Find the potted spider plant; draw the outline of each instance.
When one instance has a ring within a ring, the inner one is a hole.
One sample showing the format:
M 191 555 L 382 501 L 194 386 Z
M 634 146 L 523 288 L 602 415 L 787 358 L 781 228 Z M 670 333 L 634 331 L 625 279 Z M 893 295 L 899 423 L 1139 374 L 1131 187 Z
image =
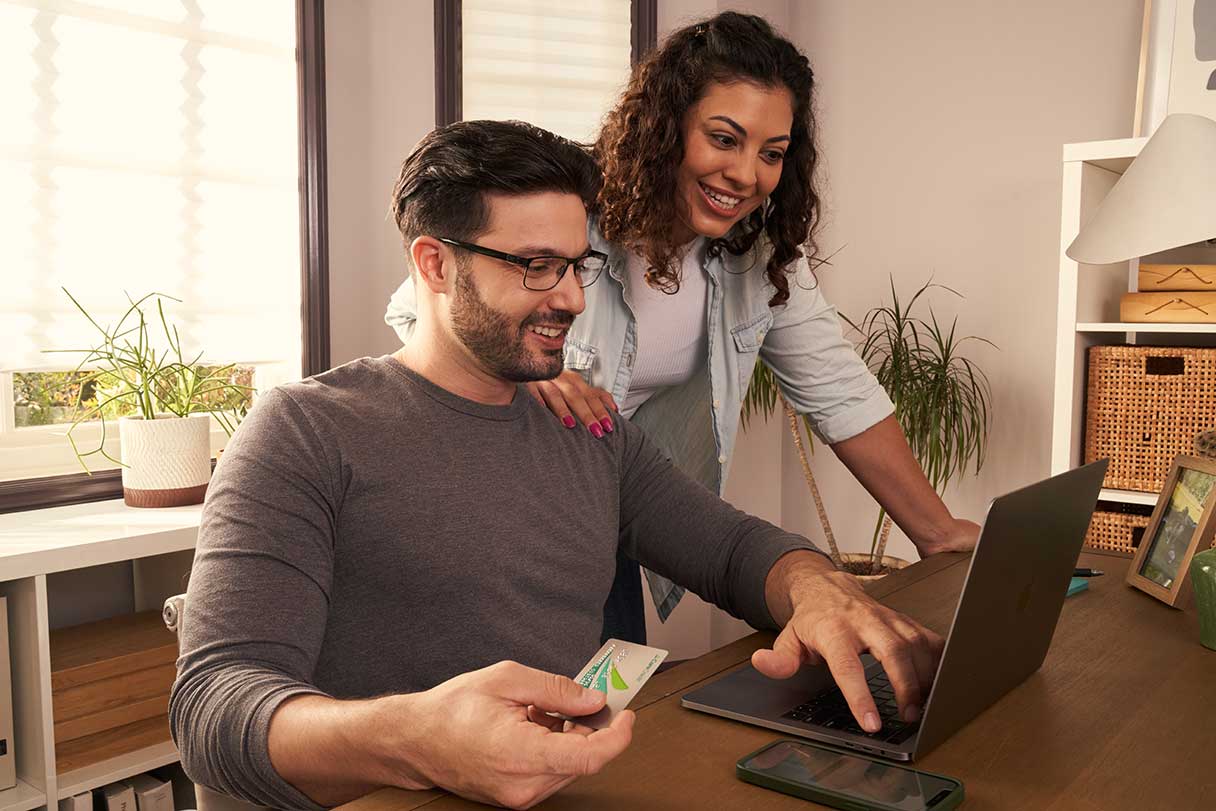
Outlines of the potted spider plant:
M 202 503 L 210 477 L 210 422 L 213 416 L 230 436 L 246 411 L 253 388 L 233 381 L 235 365 L 209 366 L 201 364 L 202 352 L 187 360 L 176 326 L 170 326 L 164 311 L 163 300 L 179 301 L 161 293 L 150 293 L 137 300 L 128 297 L 129 306 L 114 326 L 103 326 L 64 288 L 70 300 L 102 337 L 91 349 L 50 350 L 84 355 L 68 379 L 77 381 L 81 394 L 67 437 L 84 471 L 91 474 L 86 459 L 98 454 L 121 466 L 125 503 L 135 507 L 167 507 Z M 101 424 L 101 437 L 95 448 L 82 451 L 72 433 L 83 423 L 97 419 Z M 117 415 L 122 459 L 114 459 L 105 448 L 108 421 Z M 152 340 L 152 318 L 159 324 L 163 346 Z M 155 315 L 148 312 L 155 301 Z
M 842 318 L 861 336 L 857 350 L 895 404 L 895 416 L 931 485 L 938 493 L 973 464 L 977 474 L 985 459 L 992 392 L 985 373 L 971 360 L 960 354 L 961 345 L 972 340 L 994 345 L 985 338 L 957 335 L 957 317 L 945 328 L 930 307 L 927 320 L 912 313 L 927 291 L 937 288 L 962 296 L 948 287 L 927 282 L 904 305 L 891 280 L 891 305 L 874 307 L 857 323 L 842 314 Z M 757 414 L 770 415 L 781 402 L 833 561 L 840 567 L 863 578 L 882 576 L 909 563 L 885 554 L 892 521 L 880 505 L 869 553 L 847 554 L 840 553 L 805 451 L 812 436 L 804 416 L 808 440 L 803 442 L 796 413 L 781 394 L 771 370 L 758 362 L 743 403 L 742 420 L 745 427 L 749 418 Z

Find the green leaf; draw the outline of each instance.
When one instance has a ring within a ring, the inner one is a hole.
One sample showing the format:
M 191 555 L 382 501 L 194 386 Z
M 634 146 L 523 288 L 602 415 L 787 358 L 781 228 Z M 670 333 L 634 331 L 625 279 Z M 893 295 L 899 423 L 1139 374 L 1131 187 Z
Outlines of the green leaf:
M 933 488 L 940 494 L 955 477 L 964 473 L 972 463 L 977 474 L 985 459 L 991 410 L 991 390 L 987 377 L 972 360 L 959 354 L 960 345 L 973 340 L 995 347 L 990 340 L 974 336 L 957 337 L 958 317 L 945 327 L 930 306 L 927 319 L 916 313 L 918 305 L 925 306 L 932 291 L 943 290 L 962 299 L 960 292 L 928 280 L 905 302 L 901 301 L 892 276 L 889 280 L 891 304 L 873 307 L 858 322 L 841 315 L 856 335 L 858 352 L 893 401 L 897 419 L 914 454 Z M 875 554 L 885 514 L 881 509 L 872 539 L 871 552 Z
M 84 382 L 105 383 L 106 394 L 98 387 L 96 403 L 76 410 L 67 436 L 83 468 L 88 472 L 85 458 L 98 453 L 111 459 L 104 449 L 107 415 L 111 416 L 117 404 L 132 403 L 137 413 L 150 420 L 162 410 L 182 417 L 197 412 L 225 413 L 216 419 L 230 435 L 247 411 L 252 388 L 235 381 L 243 372 L 234 364 L 217 367 L 201 366 L 202 351 L 186 362 L 177 326 L 170 323 L 163 307 L 164 300 L 181 302 L 172 296 L 153 292 L 136 299 L 127 294 L 128 307 L 113 327 L 103 327 L 65 287 L 64 292 L 89 323 L 102 334 L 97 346 L 80 350 L 46 350 L 51 352 L 70 351 L 83 356 L 71 374 L 74 380 L 86 366 L 101 367 L 79 382 L 82 392 Z M 76 444 L 72 431 L 80 424 L 93 418 L 101 419 L 102 439 L 98 447 L 83 452 Z M 156 313 L 167 348 L 159 346 L 150 333 L 150 320 L 144 310 L 155 299 Z

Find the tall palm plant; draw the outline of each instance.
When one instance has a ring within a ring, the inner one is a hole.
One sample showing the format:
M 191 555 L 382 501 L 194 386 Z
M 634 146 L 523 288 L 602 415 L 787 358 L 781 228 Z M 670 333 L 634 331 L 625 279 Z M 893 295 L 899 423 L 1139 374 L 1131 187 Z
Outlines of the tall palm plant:
M 912 313 L 924 293 L 936 287 L 963 298 L 956 290 L 927 281 L 903 306 L 891 279 L 891 305 L 872 308 L 858 324 L 843 317 L 862 337 L 859 352 L 895 405 L 895 415 L 914 454 L 934 490 L 941 494 L 949 483 L 973 464 L 977 475 L 986 457 L 992 391 L 986 375 L 969 359 L 960 354 L 960 346 L 968 341 L 979 341 L 995 347 L 989 340 L 975 336 L 957 336 L 957 317 L 944 329 L 930 306 L 928 321 Z M 873 566 L 883 557 L 892 522 L 881 505 L 870 548 Z
M 973 336 L 957 337 L 957 316 L 946 329 L 930 307 L 927 320 L 912 313 L 918 302 L 929 289 L 940 288 L 961 297 L 955 290 L 928 281 L 903 305 L 891 280 L 891 305 L 872 308 L 858 323 L 841 316 L 861 337 L 858 352 L 894 402 L 896 417 L 931 485 L 939 493 L 971 464 L 978 474 L 986 454 L 992 390 L 984 372 L 960 353 L 960 346 L 970 340 L 994 345 L 989 340 Z M 809 464 L 796 413 L 781 394 L 772 370 L 758 362 L 744 399 L 741 417 L 745 428 L 753 415 L 771 415 L 780 401 L 833 559 L 840 566 L 840 553 Z M 892 521 L 881 505 L 870 547 L 869 572 L 876 571 L 884 555 Z M 810 446 L 809 421 L 803 421 Z

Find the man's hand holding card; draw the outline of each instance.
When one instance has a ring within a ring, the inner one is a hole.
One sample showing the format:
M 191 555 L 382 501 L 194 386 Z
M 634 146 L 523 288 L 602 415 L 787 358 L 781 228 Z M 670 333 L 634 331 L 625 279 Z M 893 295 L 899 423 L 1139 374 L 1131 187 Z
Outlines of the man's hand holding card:
M 526 808 L 545 799 L 579 777 L 595 773 L 625 750 L 631 741 L 634 713 L 619 711 L 604 728 L 598 729 L 552 717 L 557 714 L 576 717 L 593 713 L 606 706 L 605 693 L 580 686 L 566 676 L 547 673 L 513 662 L 500 663 L 458 676 L 422 693 L 388 697 L 408 703 L 401 717 L 410 721 L 398 728 L 404 737 L 394 751 L 408 754 L 408 762 L 398 761 L 392 768 L 394 778 L 383 783 L 416 789 L 438 786 L 468 798 L 514 808 Z
M 594 714 L 571 719 L 580 725 L 594 729 L 602 729 L 610 726 L 617 715 L 624 710 L 666 657 L 668 652 L 660 649 L 616 639 L 609 639 L 575 677 L 575 682 L 583 687 L 595 690 L 605 694 L 606 698 L 605 706 Z

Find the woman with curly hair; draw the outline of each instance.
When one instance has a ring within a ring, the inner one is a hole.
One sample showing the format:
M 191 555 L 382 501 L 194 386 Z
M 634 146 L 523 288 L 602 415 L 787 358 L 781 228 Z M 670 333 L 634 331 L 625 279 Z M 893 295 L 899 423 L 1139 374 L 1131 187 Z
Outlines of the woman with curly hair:
M 802 247 L 814 254 L 820 202 L 815 186 L 816 151 L 812 71 L 806 57 L 758 16 L 727 12 L 675 32 L 636 68 L 626 90 L 603 124 L 592 152 L 603 173 L 603 184 L 588 226 L 590 246 L 609 255 L 607 273 L 585 290 L 586 308 L 566 335 L 564 372 L 557 379 L 528 385 L 569 429 L 581 424 L 597 439 L 612 431 L 614 411 L 642 426 L 685 473 L 720 493 L 737 434 L 741 404 L 758 357 L 770 367 L 785 396 L 914 542 L 922 555 L 973 547 L 979 526 L 953 517 L 927 481 L 894 417 L 892 403 L 843 335 L 836 312 L 823 300 Z M 639 564 L 622 557 L 605 611 L 604 635 L 643 642 L 645 630 Z M 385 320 L 405 338 L 413 324 L 413 287 L 408 279 L 392 298 Z M 660 617 L 665 621 L 684 591 L 655 573 L 645 572 Z

